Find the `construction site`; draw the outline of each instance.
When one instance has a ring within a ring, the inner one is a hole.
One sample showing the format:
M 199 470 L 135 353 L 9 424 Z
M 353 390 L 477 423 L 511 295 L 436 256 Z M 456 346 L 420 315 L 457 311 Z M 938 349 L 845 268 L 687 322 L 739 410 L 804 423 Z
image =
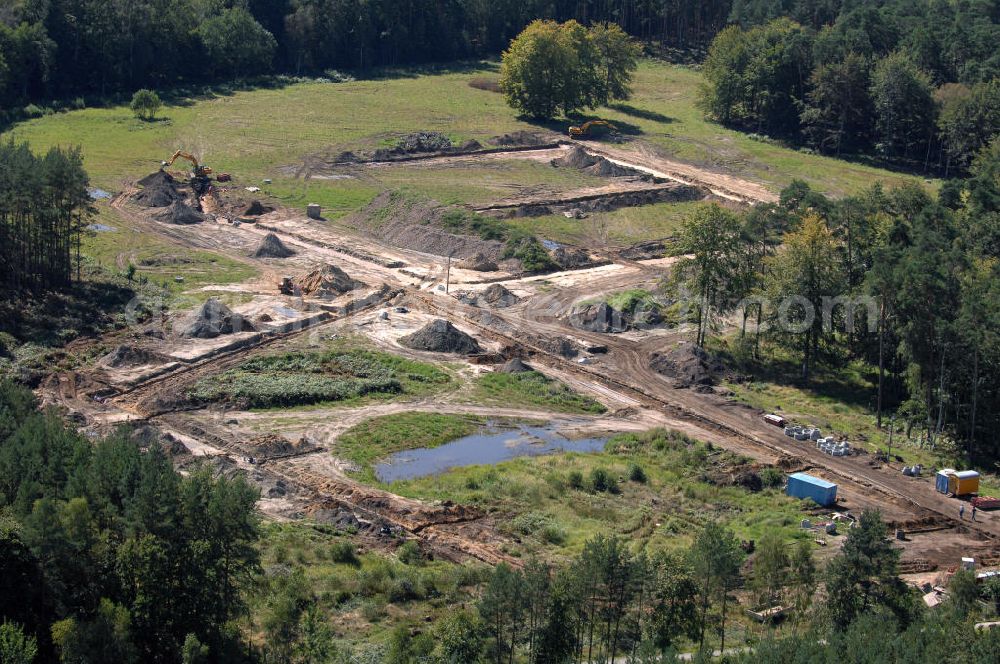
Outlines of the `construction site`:
M 520 563 L 514 540 L 501 523 L 513 516 L 468 505 L 398 495 L 388 482 L 366 480 L 353 463 L 335 455 L 338 437 L 365 421 L 401 413 L 431 413 L 541 425 L 534 435 L 546 454 L 657 427 L 675 430 L 742 458 L 747 467 L 802 473 L 836 485 L 835 500 L 801 513 L 821 555 L 831 555 L 862 510 L 876 507 L 897 537 L 907 580 L 941 587 L 948 572 L 970 557 L 978 569 L 1000 564 L 1000 521 L 984 510 L 975 522 L 959 518 L 960 499 L 937 489 L 931 471 L 902 473 L 902 465 L 859 442 L 835 448 L 833 440 L 855 440 L 852 431 L 823 432 L 831 441 L 774 426 L 776 416 L 738 403 L 722 383 L 730 379 L 725 366 L 691 343 L 691 333 L 656 311 L 620 311 L 609 305 L 607 296 L 629 290 L 655 291 L 671 274 L 670 236 L 631 244 L 595 241 L 579 246 L 542 240 L 543 256 L 518 250 L 522 240 L 479 231 L 493 224 L 554 215 L 581 221 L 594 212 L 696 201 L 714 202 L 737 209 L 778 199 L 759 184 L 605 141 L 538 131 L 456 146 L 432 132 L 404 136 L 394 149 L 310 155 L 278 172 L 304 181 L 375 177 L 392 182 L 396 171 L 502 171 L 510 164 L 526 162 L 555 174 L 544 186 L 504 185 L 484 180 L 482 200 L 462 205 L 403 199 L 389 188 L 356 213 L 329 222 L 318 205 L 293 209 L 268 196 L 269 180 L 247 181 L 238 174 L 217 174 L 181 150 L 157 170 L 138 174 L 111 198 L 112 212 L 132 229 L 178 246 L 215 252 L 255 269 L 250 281 L 209 286 L 184 294 L 200 302 L 194 309 L 139 316 L 130 326 L 98 340 L 110 352 L 76 371 L 53 374 L 42 385 L 44 400 L 65 409 L 87 431 L 103 432 L 128 421 L 162 442 L 179 468 L 206 461 L 222 473 L 243 473 L 261 488 L 260 511 L 275 521 L 312 519 L 354 528 L 369 547 L 389 550 L 410 539 L 439 560 Z M 476 402 L 466 388 L 484 374 L 525 371 L 527 367 L 597 405 L 592 412 L 556 413 L 542 407 Z M 269 358 L 324 352 L 336 347 L 338 369 L 308 370 L 308 390 L 290 374 L 265 397 L 239 381 Z M 393 361 L 438 367 L 442 387 L 409 387 Z M 347 358 L 363 352 L 379 354 L 380 369 L 357 372 Z M 651 500 L 650 525 L 670 519 L 670 502 Z M 190 172 L 175 170 L 178 157 L 191 161 Z M 488 463 L 474 452 L 464 463 Z

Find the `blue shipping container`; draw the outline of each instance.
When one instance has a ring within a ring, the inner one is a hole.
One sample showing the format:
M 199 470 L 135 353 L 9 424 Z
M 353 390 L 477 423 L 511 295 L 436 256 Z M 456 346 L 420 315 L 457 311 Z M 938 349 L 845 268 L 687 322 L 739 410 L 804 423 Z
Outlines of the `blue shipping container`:
M 936 490 L 941 493 L 945 494 L 949 493 L 949 476 L 955 473 L 956 471 L 952 469 L 942 469 L 936 474 L 935 481 Z
M 803 473 L 796 473 L 789 476 L 786 491 L 787 496 L 802 498 L 809 498 L 818 504 L 824 506 L 829 506 L 836 503 L 837 485 L 822 479 Z

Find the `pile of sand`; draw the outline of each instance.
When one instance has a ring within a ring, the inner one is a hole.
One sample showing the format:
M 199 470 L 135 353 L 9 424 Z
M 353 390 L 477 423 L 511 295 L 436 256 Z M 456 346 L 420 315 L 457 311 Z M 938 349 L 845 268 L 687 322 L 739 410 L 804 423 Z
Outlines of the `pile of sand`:
M 206 218 L 203 214 L 192 208 L 182 201 L 176 200 L 165 209 L 153 216 L 158 220 L 167 223 L 182 225 L 189 225 L 203 222 Z
M 533 371 L 531 367 L 523 362 L 520 358 L 513 358 L 501 366 L 498 370 L 501 373 L 512 374 L 521 373 L 525 373 Z
M 573 168 L 599 177 L 613 177 L 643 175 L 640 171 L 616 164 L 603 157 L 590 154 L 582 148 L 577 146 L 564 156 L 552 160 L 551 164 L 556 167 Z
M 688 387 L 700 385 L 714 385 L 718 377 L 726 372 L 726 367 L 720 360 L 703 349 L 689 343 L 685 343 L 665 353 L 654 353 L 650 363 L 650 367 L 661 374 L 675 379 L 675 387 Z
M 496 308 L 503 308 L 511 306 L 519 302 L 521 300 L 509 290 L 501 284 L 497 283 L 489 286 L 479 295 L 478 300 Z
M 206 339 L 215 338 L 221 335 L 257 330 L 253 324 L 241 315 L 234 312 L 216 298 L 208 298 L 205 303 L 177 325 L 174 330 L 183 338 L 195 338 Z
M 274 208 L 268 206 L 264 206 L 259 200 L 254 200 L 245 208 L 241 214 L 243 216 L 260 216 L 274 211 Z
M 184 195 L 178 191 L 175 179 L 168 173 L 162 170 L 154 172 L 138 181 L 139 185 L 144 188 L 132 196 L 132 201 L 145 207 L 166 207 L 177 201 L 183 200 Z
M 497 263 L 481 252 L 476 252 L 471 256 L 461 261 L 457 265 L 458 268 L 482 272 L 493 272 L 499 269 Z
M 258 247 L 253 254 L 253 257 L 260 258 L 286 258 L 295 255 L 295 251 L 288 247 L 273 233 L 268 233 L 263 239 Z
M 466 354 L 480 353 L 481 348 L 474 338 L 456 328 L 449 321 L 438 319 L 431 322 L 416 332 L 401 338 L 400 343 L 405 346 L 417 350 Z
M 331 264 L 327 264 L 294 281 L 295 285 L 303 295 L 322 296 L 338 296 L 365 285 L 351 278 L 348 274 L 338 267 Z
M 140 366 L 162 362 L 163 358 L 153 352 L 146 349 L 126 344 L 123 344 L 118 346 L 99 361 L 99 365 L 110 368 L 116 368 Z

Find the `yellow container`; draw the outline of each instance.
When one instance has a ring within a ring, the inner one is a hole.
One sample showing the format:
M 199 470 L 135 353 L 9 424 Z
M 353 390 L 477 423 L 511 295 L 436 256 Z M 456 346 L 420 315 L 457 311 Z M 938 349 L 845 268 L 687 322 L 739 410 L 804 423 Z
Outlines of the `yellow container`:
M 978 493 L 980 478 L 978 473 L 974 471 L 959 471 L 949 476 L 949 493 L 956 496 L 974 494 Z

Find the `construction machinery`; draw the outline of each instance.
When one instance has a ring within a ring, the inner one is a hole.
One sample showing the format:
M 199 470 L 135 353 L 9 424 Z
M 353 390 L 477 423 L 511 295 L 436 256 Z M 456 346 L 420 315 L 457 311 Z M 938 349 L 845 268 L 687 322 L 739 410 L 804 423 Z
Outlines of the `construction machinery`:
M 209 191 L 211 185 L 209 176 L 213 173 L 211 168 L 205 165 L 199 164 L 197 158 L 191 154 L 178 149 L 169 160 L 161 162 L 161 170 L 169 167 L 179 158 L 186 159 L 192 163 L 192 170 L 190 174 L 190 182 L 192 189 L 198 196 L 202 196 Z
M 607 134 L 617 130 L 616 126 L 605 120 L 591 120 L 579 126 L 570 126 L 568 132 L 571 137 L 576 138 L 589 138 Z

